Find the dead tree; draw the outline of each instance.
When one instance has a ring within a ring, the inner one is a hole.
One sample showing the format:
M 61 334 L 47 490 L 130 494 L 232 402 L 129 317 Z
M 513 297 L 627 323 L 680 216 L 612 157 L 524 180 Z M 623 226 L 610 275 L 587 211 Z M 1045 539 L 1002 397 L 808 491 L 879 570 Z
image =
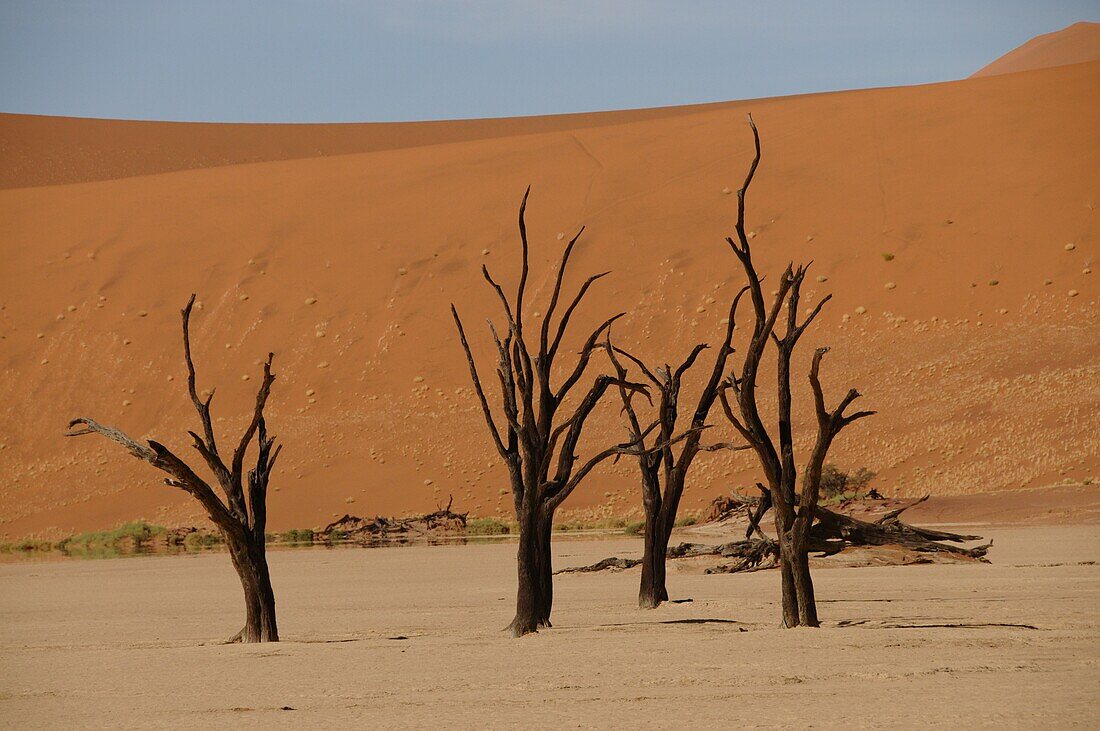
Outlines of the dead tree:
M 494 445 L 508 469 L 519 532 L 517 605 L 515 617 L 507 628 L 516 637 L 550 626 L 553 592 L 550 535 L 555 511 L 597 464 L 609 457 L 630 451 L 631 443 L 612 446 L 578 464 L 577 450 L 586 420 L 610 386 L 645 392 L 645 386 L 600 374 L 567 415 L 559 413 L 564 402 L 583 377 L 601 336 L 622 313 L 606 319 L 592 331 L 581 347 L 575 363 L 558 375 L 554 367 L 572 316 L 593 283 L 609 272 L 588 276 L 556 324 L 552 325 L 571 253 L 584 227 L 566 245 L 558 268 L 555 284 L 532 350 L 524 324 L 524 296 L 529 270 L 529 247 L 524 217 L 529 186 L 518 209 L 522 267 L 517 292 L 511 301 L 483 265 L 482 274 L 501 302 L 507 324 L 502 337 L 490 319 L 489 326 L 497 351 L 503 433 L 497 426 L 458 312 L 452 303 L 451 310 L 468 363 L 473 385 Z M 551 379 L 563 376 L 556 386 Z
M 982 536 L 953 533 L 923 528 L 900 522 L 899 517 L 902 512 L 926 500 L 927 496 L 886 513 L 873 522 L 862 520 L 818 506 L 815 511 L 816 520 L 809 534 L 808 550 L 825 558 L 853 548 L 876 550 L 876 565 L 897 565 L 932 562 L 931 554 L 946 560 L 964 562 L 988 562 L 986 556 L 993 542 L 968 548 L 949 544 L 979 541 Z M 670 559 L 715 556 L 738 559 L 737 563 L 716 566 L 706 569 L 705 573 L 741 573 L 775 568 L 778 564 L 780 551 L 778 542 L 765 535 L 758 526 L 752 508 L 760 506 L 764 501 L 731 496 L 728 500 L 720 498 L 715 501 L 711 520 L 715 522 L 729 519 L 743 513 L 748 523 L 746 539 L 717 545 L 708 545 L 686 542 L 669 548 L 666 555 Z M 555 573 L 575 573 L 630 569 L 642 563 L 640 559 L 609 557 L 590 565 L 563 569 Z M 915 560 L 910 556 L 882 549 L 898 548 L 918 556 Z
M 742 289 L 734 299 L 730 309 L 726 331 L 707 382 L 702 389 L 685 435 L 675 436 L 680 413 L 680 395 L 683 379 L 707 345 L 698 344 L 675 370 L 668 364 L 653 370 L 637 357 L 613 345 L 609 335 L 605 348 L 621 382 L 626 382 L 628 373 L 616 355 L 622 355 L 638 368 L 658 394 L 655 445 L 645 448 L 645 432 L 633 402 L 633 392 L 623 386 L 619 388 L 631 438 L 643 448 L 636 450 L 640 472 L 642 499 L 645 517 L 642 566 L 638 601 L 641 608 L 655 608 L 668 599 L 666 583 L 666 556 L 688 472 L 694 459 L 700 451 L 714 451 L 725 448 L 744 449 L 748 447 L 725 444 L 702 445 L 702 433 L 711 408 L 715 402 L 732 347 L 735 315 L 739 300 L 746 290 Z M 673 446 L 682 441 L 678 454 Z
M 809 266 L 789 264 L 779 280 L 771 305 L 766 305 L 760 279 L 754 265 L 745 228 L 745 197 L 761 158 L 760 136 L 750 116 L 749 120 L 756 152 L 739 195 L 735 238 L 726 238 L 744 271 L 755 318 L 754 329 L 739 369 L 735 369 L 724 383 L 720 395 L 726 417 L 757 454 L 774 511 L 780 550 L 783 620 L 786 627 L 819 625 L 808 559 L 810 532 L 818 502 L 822 469 L 833 440 L 848 425 L 875 412 L 862 410 L 846 416 L 845 411 L 860 395 L 854 388 L 833 409 L 827 409 L 819 378 L 820 363 L 828 348 L 820 348 L 814 353 L 809 379 L 814 398 L 818 429 L 816 441 L 803 467 L 801 492 L 796 492 L 797 475 L 791 422 L 791 359 L 798 341 L 832 295 L 825 296 L 799 323 L 800 290 Z M 769 343 L 775 345 L 777 368 L 778 447 L 762 421 L 757 404 L 757 382 L 760 364 Z M 782 335 L 775 328 L 784 306 L 786 326 Z M 735 404 L 731 404 L 726 391 L 733 393 Z
M 246 610 L 245 627 L 229 641 L 254 642 L 278 642 L 275 602 L 265 552 L 266 500 L 270 475 L 281 449 L 267 432 L 264 411 L 275 376 L 271 371 L 273 354 L 269 353 L 263 365 L 263 375 L 252 416 L 227 465 L 219 451 L 212 424 L 210 405 L 215 392 L 211 389 L 204 400 L 199 396 L 190 345 L 189 322 L 195 298 L 193 293 L 182 312 L 183 345 L 188 377 L 188 392 L 201 421 L 203 435 L 188 431 L 196 449 L 220 486 L 224 500 L 187 464 L 161 443 L 150 440 L 144 446 L 117 429 L 83 417 L 70 421 L 67 437 L 97 433 L 127 448 L 130 453 L 168 474 L 164 484 L 184 490 L 198 500 L 223 536 L 244 591 Z M 244 470 L 245 457 L 253 438 L 257 439 L 256 464 L 248 471 L 246 486 Z

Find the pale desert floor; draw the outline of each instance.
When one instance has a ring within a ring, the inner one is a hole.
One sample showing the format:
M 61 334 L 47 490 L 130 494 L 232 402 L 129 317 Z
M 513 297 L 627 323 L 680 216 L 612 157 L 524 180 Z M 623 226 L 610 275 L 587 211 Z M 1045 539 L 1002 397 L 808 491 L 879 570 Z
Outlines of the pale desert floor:
M 991 565 L 948 565 L 818 570 L 815 575 L 824 627 L 818 631 L 777 629 L 778 573 L 705 576 L 672 569 L 670 592 L 695 600 L 644 613 L 632 606 L 638 573 L 559 576 L 553 629 L 518 641 L 503 636 L 513 596 L 513 545 L 280 551 L 272 556 L 284 643 L 260 646 L 212 644 L 239 629 L 242 602 L 225 554 L 1 565 L 0 570 L 0 725 L 13 728 L 166 727 L 485 727 L 854 727 L 1094 727 L 1100 720 L 1100 565 L 1100 526 L 989 528 L 979 530 L 995 539 Z M 559 567 L 639 551 L 639 540 L 557 541 Z

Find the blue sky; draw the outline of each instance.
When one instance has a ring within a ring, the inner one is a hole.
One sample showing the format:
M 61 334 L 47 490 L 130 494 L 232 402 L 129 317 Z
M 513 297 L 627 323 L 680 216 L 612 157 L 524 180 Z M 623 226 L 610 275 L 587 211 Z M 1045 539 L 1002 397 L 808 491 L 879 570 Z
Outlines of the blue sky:
M 962 78 L 1029 38 L 1083 20 L 1100 20 L 1100 1 L 906 0 L 811 2 L 716 0 L 376 0 L 250 1 L 238 0 L 1 0 L 0 5 L 0 111 L 113 118 L 209 121 L 388 121 L 505 116 L 671 105 L 875 86 L 903 85 Z

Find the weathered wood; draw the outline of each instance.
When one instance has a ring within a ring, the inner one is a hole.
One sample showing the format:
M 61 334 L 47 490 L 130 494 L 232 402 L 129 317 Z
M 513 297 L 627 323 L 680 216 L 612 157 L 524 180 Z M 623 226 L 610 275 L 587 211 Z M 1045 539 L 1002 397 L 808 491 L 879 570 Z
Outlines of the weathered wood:
M 786 627 L 819 625 L 808 561 L 809 532 L 820 493 L 821 469 L 832 442 L 842 428 L 874 412 L 863 411 L 845 415 L 845 410 L 860 394 L 851 389 L 834 410 L 827 411 L 818 375 L 820 362 L 827 349 L 816 350 L 810 372 L 810 384 L 814 394 L 818 425 L 817 439 L 803 467 L 801 493 L 795 488 L 798 480 L 792 429 L 791 359 L 798 341 L 832 296 L 826 295 L 799 320 L 801 288 L 809 266 L 788 264 L 776 286 L 770 306 L 766 303 L 759 275 L 753 262 L 749 236 L 745 229 L 745 199 L 761 158 L 760 135 L 750 115 L 749 124 L 753 135 L 754 157 L 744 183 L 738 194 L 738 213 L 734 236 L 726 240 L 744 270 L 755 320 L 753 331 L 739 367 L 730 374 L 719 393 L 725 415 L 744 440 L 756 452 L 765 478 L 763 486 L 774 509 L 782 575 L 783 621 Z M 760 366 L 769 343 L 774 345 L 776 351 L 778 424 L 773 434 L 765 425 L 758 406 L 757 384 Z M 785 307 L 785 331 L 781 333 L 776 328 Z M 736 409 L 726 394 L 732 392 Z M 753 516 L 758 521 L 762 511 Z
M 516 637 L 550 626 L 553 592 L 550 542 L 555 511 L 598 464 L 614 456 L 633 453 L 638 439 L 604 448 L 582 463 L 577 455 L 585 422 L 612 385 L 633 392 L 647 393 L 647 386 L 600 374 L 580 398 L 570 398 L 574 411 L 564 414 L 562 406 L 583 377 L 602 336 L 623 313 L 610 317 L 595 328 L 583 343 L 572 367 L 556 371 L 557 358 L 571 319 L 593 283 L 605 276 L 606 272 L 588 277 L 554 326 L 553 321 L 558 306 L 569 259 L 583 231 L 583 226 L 563 250 L 555 278 L 555 285 L 541 323 L 533 357 L 524 328 L 524 298 L 529 271 L 529 248 L 525 217 L 530 186 L 520 202 L 518 222 L 520 238 L 521 274 L 514 299 L 509 298 L 484 265 L 481 273 L 500 301 L 506 321 L 503 337 L 490 320 L 489 329 L 497 351 L 496 375 L 500 385 L 500 417 L 494 416 L 457 308 L 452 303 L 451 310 L 478 401 L 492 441 L 507 468 L 518 526 L 516 614 L 506 629 Z M 561 376 L 558 386 L 552 380 Z
M 805 543 L 807 552 L 827 556 L 834 555 L 848 548 L 885 548 L 896 546 L 918 552 L 947 554 L 956 559 L 987 562 L 986 555 L 992 543 L 966 548 L 939 542 L 945 541 L 957 543 L 981 540 L 980 536 L 933 531 L 902 523 L 897 518 L 905 510 L 927 498 L 922 499 L 888 513 L 876 522 L 863 521 L 819 506 L 815 508 L 815 521 Z M 705 573 L 739 573 L 779 567 L 781 544 L 757 530 L 757 537 L 716 545 L 683 542 L 667 549 L 667 559 L 713 556 L 738 559 L 737 563 L 720 565 L 707 569 Z M 643 564 L 645 560 L 611 557 L 587 566 L 564 569 L 558 573 L 593 572 L 609 569 L 626 569 Z M 764 504 L 764 500 L 742 498 L 727 502 L 721 499 L 719 508 L 711 512 L 722 521 L 737 512 L 745 512 L 752 519 L 752 507 Z M 732 509 L 722 509 L 731 503 L 737 506 Z M 913 563 L 900 558 L 899 563 Z
M 809 533 L 811 539 L 818 542 L 833 541 L 842 541 L 845 546 L 875 546 L 896 545 L 922 552 L 940 552 L 984 560 L 991 543 L 968 549 L 940 542 L 945 541 L 959 543 L 981 540 L 981 536 L 958 534 L 915 527 L 901 522 L 896 516 L 912 505 L 908 505 L 883 517 L 894 516 L 887 520 L 882 519 L 873 523 L 864 521 L 817 506 L 815 510 L 816 521 Z
M 642 563 L 642 559 L 627 559 L 616 557 L 609 557 L 589 566 L 573 567 L 566 568 L 555 571 L 555 575 L 569 573 L 574 573 L 597 572 L 605 570 L 623 570 L 632 568 Z
M 273 354 L 269 353 L 263 365 L 263 374 L 251 419 L 240 439 L 228 467 L 221 458 L 215 437 L 210 409 L 214 390 L 204 400 L 199 397 L 196 370 L 191 351 L 189 324 L 196 297 L 193 293 L 181 313 L 184 357 L 188 373 L 187 386 L 189 395 L 202 425 L 203 436 L 189 431 L 194 448 L 198 451 L 220 487 L 224 500 L 188 465 L 164 445 L 154 440 L 142 445 L 117 428 L 103 425 L 89 418 L 79 417 L 70 422 L 67 437 L 97 433 L 123 446 L 134 456 L 147 462 L 168 475 L 164 483 L 188 492 L 204 507 L 210 519 L 222 533 L 243 588 L 246 608 L 245 627 L 228 641 L 255 642 L 278 641 L 275 601 L 267 562 L 265 541 L 267 488 L 274 465 L 282 448 L 267 432 L 264 411 L 275 377 L 271 370 Z M 255 439 L 257 446 L 256 465 L 245 475 L 244 462 L 247 451 Z
M 651 369 L 640 358 L 612 344 L 610 332 L 604 346 L 620 381 L 627 382 L 628 372 L 617 356 L 622 355 L 639 369 L 658 394 L 653 445 L 646 446 L 646 432 L 654 429 L 643 430 L 633 399 L 634 393 L 620 386 L 619 391 L 630 435 L 640 446 L 637 452 L 642 501 L 645 518 L 643 531 L 644 545 L 638 600 L 641 608 L 655 608 L 668 599 L 665 558 L 689 470 L 698 452 L 737 447 L 726 444 L 702 445 L 701 438 L 709 412 L 717 396 L 728 356 L 731 352 L 737 304 L 744 293 L 744 289 L 733 299 L 723 343 L 718 352 L 708 382 L 704 385 L 686 432 L 677 436 L 682 378 L 693 366 L 701 352 L 709 347 L 705 344 L 696 345 L 676 369 L 667 364 L 660 368 Z M 678 455 L 673 447 L 677 442 L 682 442 Z
M 323 536 L 339 533 L 345 541 L 363 544 L 373 544 L 395 539 L 402 540 L 412 536 L 430 536 L 465 535 L 468 514 L 452 512 L 450 500 L 447 506 L 426 514 L 400 518 L 390 518 L 379 516 L 372 518 L 364 518 L 347 514 L 329 524 L 318 532 Z

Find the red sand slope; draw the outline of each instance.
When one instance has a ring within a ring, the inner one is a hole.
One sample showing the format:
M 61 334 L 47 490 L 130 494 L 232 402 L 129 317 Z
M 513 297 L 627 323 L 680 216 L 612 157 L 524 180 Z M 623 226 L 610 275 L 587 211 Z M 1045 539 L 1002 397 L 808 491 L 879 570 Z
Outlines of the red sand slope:
M 1059 31 L 1038 36 L 997 59 L 973 74 L 971 78 L 1017 72 L 1100 60 L 1100 23 L 1079 22 Z
M 85 182 L 199 168 L 389 150 L 601 126 L 627 119 L 634 121 L 674 116 L 721 105 L 693 106 L 597 113 L 438 122 L 330 124 L 244 124 L 152 122 L 0 114 L 0 189 Z
M 740 276 L 722 237 L 731 231 L 735 190 L 751 154 L 744 112 L 752 111 L 763 133 L 764 157 L 750 200 L 749 219 L 761 268 L 775 272 L 789 259 L 815 259 L 810 296 L 835 293 L 816 331 L 807 335 L 799 372 L 815 344 L 832 344 L 823 379 L 832 398 L 856 384 L 879 415 L 844 434 L 833 452 L 836 463 L 878 470 L 884 493 L 964 494 L 1100 477 L 1100 315 L 1097 280 L 1100 189 L 1100 62 L 942 84 L 741 102 L 702 107 L 530 120 L 318 127 L 167 125 L 8 117 L 0 122 L 4 139 L 45 139 L 64 126 L 69 146 L 5 167 L 8 189 L 0 191 L 2 291 L 0 295 L 0 535 L 62 534 L 139 517 L 166 524 L 201 520 L 192 503 L 126 454 L 99 438 L 62 439 L 67 419 L 86 414 L 189 452 L 184 430 L 196 422 L 183 390 L 177 311 L 193 289 L 205 305 L 193 319 L 201 386 L 219 386 L 214 407 L 226 440 L 239 428 L 257 380 L 259 358 L 273 348 L 277 376 L 269 422 L 287 445 L 271 498 L 271 529 L 322 524 L 338 513 L 387 514 L 429 509 L 454 494 L 456 508 L 480 514 L 507 513 L 506 483 L 474 404 L 446 305 L 458 303 L 488 369 L 489 339 L 479 322 L 498 311 L 477 270 L 484 261 L 508 283 L 516 276 L 516 207 L 525 184 L 534 183 L 528 218 L 534 244 L 531 319 L 543 305 L 562 234 L 587 225 L 570 283 L 593 271 L 613 268 L 575 321 L 589 327 L 608 312 L 627 311 L 616 337 L 649 358 L 681 358 L 696 341 L 714 340 Z M 748 453 L 701 456 L 686 502 L 689 509 L 757 477 Z M 622 512 L 638 503 L 634 464 L 599 469 L 570 503 Z M 617 408 L 609 400 L 587 434 L 587 451 L 623 435 Z

